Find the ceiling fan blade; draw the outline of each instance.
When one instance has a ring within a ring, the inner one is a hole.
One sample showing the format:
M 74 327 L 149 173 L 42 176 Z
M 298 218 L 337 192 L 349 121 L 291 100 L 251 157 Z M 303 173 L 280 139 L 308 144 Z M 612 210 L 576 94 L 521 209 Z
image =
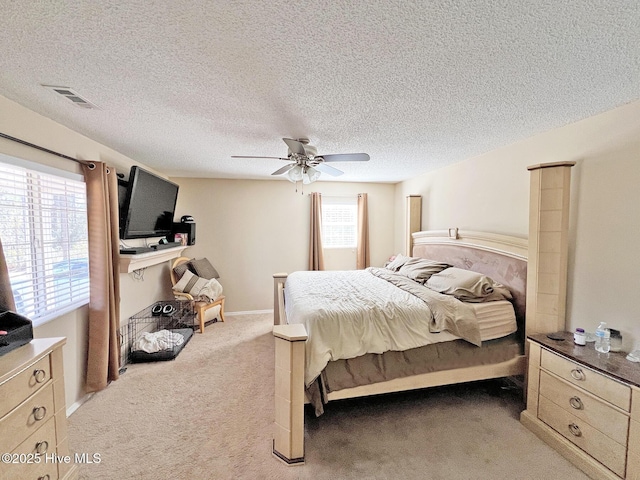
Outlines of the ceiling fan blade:
M 326 173 L 333 176 L 339 176 L 345 173 L 331 166 L 327 165 L 323 163 L 319 163 L 313 167 L 324 173 Z
M 343 154 L 319 155 L 325 162 L 339 162 L 362 161 L 369 161 L 370 157 L 367 153 L 353 153 L 351 154 Z
M 292 153 L 295 153 L 301 155 L 305 155 L 306 157 L 306 152 L 304 146 L 304 144 L 298 141 L 293 139 L 283 138 L 283 140 L 287 145 Z
M 279 175 L 287 172 L 292 168 L 296 165 L 295 164 L 291 164 L 286 166 L 285 166 L 273 172 L 271 175 Z
M 260 159 L 277 159 L 286 161 L 290 161 L 290 159 L 288 158 L 276 157 L 256 156 L 231 156 L 231 158 L 241 158 Z

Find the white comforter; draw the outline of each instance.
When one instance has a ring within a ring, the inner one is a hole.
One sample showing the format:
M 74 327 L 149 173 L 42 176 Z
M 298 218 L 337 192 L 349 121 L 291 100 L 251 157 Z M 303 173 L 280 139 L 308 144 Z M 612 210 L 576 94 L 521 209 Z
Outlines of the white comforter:
M 382 353 L 386 351 L 402 351 L 434 343 L 453 340 L 460 338 L 446 331 L 430 334 L 429 325 L 433 318 L 431 309 L 423 300 L 364 270 L 351 271 L 311 272 L 295 272 L 289 275 L 285 284 L 285 308 L 288 323 L 301 323 L 305 325 L 309 337 L 306 346 L 305 383 L 307 387 L 316 379 L 329 361 L 352 358 L 369 353 Z

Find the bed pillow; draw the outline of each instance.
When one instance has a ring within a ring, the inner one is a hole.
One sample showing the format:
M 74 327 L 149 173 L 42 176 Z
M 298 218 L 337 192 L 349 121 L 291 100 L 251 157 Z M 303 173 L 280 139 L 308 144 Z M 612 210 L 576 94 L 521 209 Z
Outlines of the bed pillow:
M 411 257 L 399 268 L 398 273 L 404 275 L 417 282 L 424 284 L 431 276 L 440 272 L 451 266 L 445 263 L 421 258 Z
M 397 254 L 394 259 L 389 262 L 384 267 L 395 272 L 397 272 L 411 257 L 406 256 L 401 254 Z
M 451 267 L 431 276 L 425 284 L 429 288 L 441 293 L 451 295 L 462 301 L 474 303 L 502 300 L 512 300 L 511 292 L 504 286 L 496 282 L 490 278 L 480 273 L 453 267 Z
M 220 277 L 218 273 L 207 258 L 200 259 L 194 259 L 189 262 L 189 268 L 193 273 L 202 278 L 209 279 L 216 278 L 216 279 Z

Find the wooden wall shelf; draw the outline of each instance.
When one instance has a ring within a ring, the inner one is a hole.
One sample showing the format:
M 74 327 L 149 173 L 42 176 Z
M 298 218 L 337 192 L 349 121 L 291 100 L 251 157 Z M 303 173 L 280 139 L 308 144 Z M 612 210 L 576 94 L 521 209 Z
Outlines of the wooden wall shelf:
M 174 247 L 137 254 L 120 254 L 120 273 L 130 273 L 136 270 L 162 263 L 181 256 L 183 251 L 189 247 L 185 246 Z

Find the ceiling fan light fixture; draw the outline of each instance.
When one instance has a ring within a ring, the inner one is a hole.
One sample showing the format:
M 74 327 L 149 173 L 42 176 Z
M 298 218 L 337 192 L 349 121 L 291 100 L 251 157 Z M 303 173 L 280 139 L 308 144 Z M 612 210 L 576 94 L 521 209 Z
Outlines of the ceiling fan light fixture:
M 292 182 L 293 183 L 303 180 L 303 170 L 301 166 L 299 165 L 295 165 L 297 166 L 292 167 L 287 173 L 288 180 Z
M 320 171 L 312 167 L 307 167 L 304 172 L 302 177 L 303 183 L 304 184 L 309 184 L 315 182 L 320 177 L 321 173 Z

